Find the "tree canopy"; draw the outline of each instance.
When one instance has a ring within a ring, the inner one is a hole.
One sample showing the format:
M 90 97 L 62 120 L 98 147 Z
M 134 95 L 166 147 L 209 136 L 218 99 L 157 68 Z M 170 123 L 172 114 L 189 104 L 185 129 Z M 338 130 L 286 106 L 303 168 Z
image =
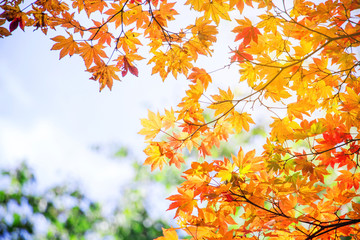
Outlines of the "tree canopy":
M 178 239 L 176 230 L 183 230 L 193 239 L 356 239 L 360 237 L 360 201 L 359 197 L 360 167 L 359 163 L 360 83 L 359 78 L 360 2 L 356 0 L 294 1 L 250 0 L 189 0 L 182 2 L 163 0 L 121 0 L 115 1 L 93 0 L 40 0 L 32 2 L 1 0 L 0 33 L 3 38 L 18 29 L 35 28 L 47 34 L 48 30 L 60 30 L 60 34 L 51 39 L 55 42 L 51 50 L 60 50 L 60 57 L 78 55 L 84 60 L 85 68 L 91 75 L 91 79 L 99 82 L 101 90 L 113 87 L 113 80 L 124 79 L 127 74 L 139 75 L 138 61 L 146 60 L 154 74 L 165 80 L 171 76 L 188 82 L 188 88 L 177 106 L 160 112 L 149 110 L 148 117 L 141 120 L 143 127 L 140 131 L 148 145 L 144 151 L 147 156 L 145 162 L 152 170 L 174 164 L 179 168 L 185 162 L 183 155 L 185 151 L 196 152 L 200 159 L 192 161 L 183 173 L 184 182 L 178 186 L 178 193 L 167 198 L 171 201 L 169 209 L 174 209 L 179 226 L 164 231 L 164 236 L 158 239 Z M 259 123 L 253 116 L 258 111 L 271 117 L 262 152 L 246 151 L 240 146 L 231 157 L 214 158 L 211 152 L 234 135 L 247 132 Z M 203 59 L 212 57 L 215 51 L 225 52 L 226 58 L 213 60 L 219 64 L 217 71 L 226 72 L 230 67 L 239 69 L 239 74 L 233 77 L 247 89 L 239 93 L 232 88 L 215 88 L 215 82 L 226 82 L 227 78 L 213 79 L 214 70 L 202 64 Z M 216 46 L 217 39 L 225 33 L 228 43 Z M 225 26 L 230 27 L 230 32 L 223 33 Z

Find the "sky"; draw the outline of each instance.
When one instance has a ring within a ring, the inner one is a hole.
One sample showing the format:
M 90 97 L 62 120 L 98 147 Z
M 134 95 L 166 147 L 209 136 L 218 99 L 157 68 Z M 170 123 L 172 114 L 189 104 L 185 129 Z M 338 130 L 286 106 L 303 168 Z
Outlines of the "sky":
M 50 51 L 53 42 L 46 37 L 39 31 L 34 32 L 26 28 L 26 32 L 15 31 L 12 36 L 0 40 L 0 166 L 14 166 L 25 159 L 35 171 L 40 187 L 45 188 L 54 184 L 69 180 L 79 182 L 83 189 L 95 198 L 105 199 L 112 196 L 114 187 L 118 188 L 131 179 L 132 170 L 128 161 L 122 162 L 109 157 L 117 147 L 126 147 L 130 149 L 133 157 L 139 160 L 143 160 L 145 156 L 142 151 L 145 145 L 143 137 L 136 133 L 141 129 L 140 118 L 147 117 L 147 108 L 156 111 L 175 104 L 179 100 L 185 87 L 184 81 L 172 81 L 162 82 L 159 77 L 151 77 L 149 68 L 139 69 L 139 78 L 129 75 L 121 82 L 116 81 L 112 91 L 105 89 L 99 93 L 99 86 L 97 82 L 89 80 L 90 74 L 84 71 L 85 67 L 79 56 L 66 57 L 59 61 L 59 51 Z M 102 146 L 109 151 L 95 151 L 93 146 Z

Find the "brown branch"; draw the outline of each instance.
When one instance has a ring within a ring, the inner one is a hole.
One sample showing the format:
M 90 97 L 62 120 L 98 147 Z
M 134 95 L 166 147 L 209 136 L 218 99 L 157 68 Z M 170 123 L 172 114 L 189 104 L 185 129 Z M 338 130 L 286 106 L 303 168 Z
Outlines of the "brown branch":
M 320 236 L 324 234 L 340 228 L 346 226 L 355 224 L 360 222 L 360 219 L 345 219 L 344 218 L 345 222 L 342 222 L 334 224 L 324 226 L 320 226 L 320 229 L 309 235 L 305 240 L 310 240 Z

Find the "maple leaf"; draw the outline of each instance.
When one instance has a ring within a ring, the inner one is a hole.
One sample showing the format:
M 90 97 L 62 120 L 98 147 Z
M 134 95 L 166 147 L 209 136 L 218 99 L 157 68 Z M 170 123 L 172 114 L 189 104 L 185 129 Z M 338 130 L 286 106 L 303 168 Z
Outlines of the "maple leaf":
M 271 32 L 275 34 L 277 34 L 278 30 L 278 26 L 280 25 L 281 21 L 281 19 L 277 17 L 276 17 L 271 13 L 269 14 L 265 14 L 258 16 L 264 21 L 259 22 L 257 25 L 258 28 L 262 28 L 266 31 L 264 32 Z
M 276 120 L 271 124 L 270 125 L 272 128 L 271 134 L 273 139 L 280 142 L 281 143 L 285 141 L 286 140 L 292 139 L 292 136 L 294 132 L 294 130 L 299 129 L 300 129 L 300 127 L 297 122 L 292 121 L 286 117 L 283 119 L 277 118 L 273 118 Z
M 344 111 L 345 110 L 349 111 L 353 109 L 359 108 L 360 98 L 359 94 L 358 94 L 352 89 L 348 87 L 347 86 L 346 93 L 348 94 L 343 94 L 340 96 L 344 99 L 343 103 L 344 107 Z
M 142 45 L 138 38 L 138 37 L 140 34 L 133 31 L 133 29 L 131 29 L 125 33 L 124 37 L 119 38 L 118 41 L 117 48 L 124 48 L 122 49 L 126 52 L 124 53 L 129 53 L 131 49 L 131 51 L 136 51 L 136 45 Z
M 253 60 L 253 56 L 243 51 L 247 48 L 242 44 L 238 46 L 238 49 L 231 52 L 235 54 L 231 57 L 231 62 L 237 62 L 241 63 L 242 62 L 249 61 Z
M 81 56 L 84 60 L 86 67 L 88 68 L 93 64 L 91 63 L 99 64 L 103 63 L 102 62 L 101 56 L 103 58 L 107 58 L 107 57 L 106 53 L 102 50 L 104 47 L 104 46 L 99 44 L 93 45 L 91 45 L 87 42 L 82 42 L 80 43 L 79 52 Z
M 118 3 L 111 3 L 111 7 L 113 7 L 108 9 L 108 10 L 103 13 L 109 16 L 107 20 L 107 21 L 111 22 L 115 22 L 115 27 L 118 28 L 123 22 L 123 15 L 118 13 L 122 13 L 124 11 L 124 7 L 126 7 L 120 2 Z
M 251 165 L 256 162 L 252 160 L 256 159 L 255 158 L 255 150 L 254 150 L 247 152 L 244 156 L 244 152 L 242 148 L 240 146 L 240 149 L 237 154 L 237 156 L 232 155 L 232 159 L 235 165 L 241 169 L 242 169 L 248 165 Z
M 118 80 L 120 80 L 116 73 L 119 69 L 113 65 L 106 65 L 105 63 L 101 62 L 100 64 L 92 67 L 87 70 L 89 72 L 93 73 L 93 75 L 90 79 L 92 80 L 99 81 L 100 85 L 100 90 L 101 92 L 106 85 L 111 91 L 113 83 L 113 79 Z
M 136 27 L 137 29 L 142 28 L 145 26 L 148 26 L 150 23 L 150 13 L 147 11 L 143 11 L 142 6 L 140 5 L 136 5 L 124 13 L 123 18 L 124 24 L 129 25 L 133 23 L 136 23 Z
M 154 63 L 155 65 L 152 70 L 152 74 L 159 73 L 163 80 L 167 77 L 170 72 L 176 79 L 179 73 L 184 74 L 186 77 L 188 74 L 188 70 L 193 68 L 192 60 L 193 62 L 194 58 L 190 55 L 189 55 L 187 50 L 183 48 L 178 45 L 172 45 L 172 47 L 169 51 L 165 53 L 162 51 L 158 51 L 154 52 L 154 56 L 149 60 L 148 64 Z
M 143 127 L 138 133 L 142 135 L 145 135 L 145 139 L 149 139 L 151 140 L 155 138 L 156 136 L 160 131 L 163 126 L 162 123 L 162 118 L 159 113 L 159 111 L 156 115 L 153 111 L 148 110 L 148 119 L 141 119 L 141 123 Z
M 237 7 L 241 14 L 242 14 L 245 4 L 244 3 L 245 1 L 246 5 L 253 7 L 252 2 L 251 0 L 230 0 L 230 9 L 234 7 L 235 6 Z
M 221 181 L 230 181 L 233 175 L 234 167 L 235 169 L 235 164 L 233 164 L 228 160 L 230 159 L 224 158 L 224 160 L 219 168 L 220 169 L 216 175 L 216 177 L 220 178 Z
M 219 95 L 212 95 L 212 98 L 216 101 L 208 107 L 215 110 L 215 116 L 226 113 L 227 112 L 232 110 L 233 106 L 232 99 L 233 101 L 234 96 L 229 87 L 227 92 L 219 88 Z
M 173 108 L 170 109 L 172 110 L 166 110 L 165 108 L 165 114 L 162 120 L 163 120 L 163 126 L 166 130 L 167 129 L 174 127 L 175 125 L 176 118 L 175 115 Z
M 352 137 L 352 136 L 346 132 L 344 132 L 344 125 L 342 124 L 332 129 L 331 128 L 323 133 L 323 139 L 316 139 L 316 141 L 320 144 L 313 147 L 318 151 L 325 151 L 332 148 L 336 145 L 342 142 L 345 142 L 353 138 Z
M 163 233 L 164 236 L 159 237 L 153 240 L 178 240 L 178 236 L 175 230 L 176 229 L 171 228 L 169 229 L 162 229 Z
M 305 56 L 311 52 L 312 52 L 314 46 L 310 43 L 304 39 L 303 38 L 300 42 L 300 46 L 295 46 L 294 49 L 296 53 L 295 56 L 300 57 Z
M 144 164 L 145 165 L 151 165 L 151 171 L 155 170 L 157 168 L 162 169 L 165 163 L 166 164 L 167 163 L 166 158 L 166 157 L 163 153 L 161 145 L 161 143 L 152 142 L 144 151 L 144 152 L 148 157 L 145 159 Z
M 205 13 L 204 15 L 205 19 L 209 19 L 211 17 L 213 21 L 217 24 L 219 24 L 220 20 L 220 18 L 227 20 L 230 20 L 229 13 L 228 15 L 229 5 L 227 4 L 222 2 L 216 1 L 208 1 L 202 5 L 202 9 L 206 12 Z
M 50 39 L 56 42 L 51 49 L 52 50 L 60 50 L 60 55 L 59 59 L 60 59 L 67 55 L 71 56 L 76 53 L 78 53 L 79 49 L 77 42 L 76 43 L 73 39 L 73 36 L 70 34 L 69 38 L 65 38 L 64 36 L 57 36 Z
M 199 0 L 187 0 L 185 3 L 185 5 L 191 5 L 191 8 L 197 11 L 202 11 L 204 7 L 204 5 L 206 2 L 207 1 Z
M 13 19 L 9 26 L 9 31 L 12 32 L 19 26 L 20 26 L 20 27 L 24 32 L 25 23 L 24 18 L 23 20 L 22 16 L 18 17 L 17 17 Z
M 155 17 L 160 24 L 165 27 L 167 27 L 167 21 L 170 21 L 175 19 L 174 16 L 177 15 L 178 15 L 178 13 L 174 8 L 174 7 L 176 3 L 169 3 L 166 1 L 161 2 L 161 3 L 158 11 L 154 12 Z
M 359 185 L 360 179 L 360 174 L 358 173 L 354 174 L 347 170 L 341 170 L 338 172 L 342 173 L 334 180 L 337 181 L 338 181 L 344 186 L 348 189 L 350 189 L 353 187 L 357 190 L 359 189 L 360 183 Z
M 228 118 L 229 122 L 233 125 L 234 129 L 239 133 L 244 129 L 245 131 L 249 131 L 250 126 L 249 123 L 255 124 L 255 123 L 251 117 L 251 115 L 247 113 L 242 113 L 234 112 L 232 116 Z
M 104 8 L 108 6 L 107 5 L 106 1 L 100 0 L 87 0 L 89 1 L 74 0 L 72 5 L 74 8 L 78 8 L 78 13 L 79 13 L 84 10 L 89 18 L 93 12 L 100 11 L 98 12 L 103 12 Z
M 188 77 L 188 79 L 192 81 L 194 84 L 198 80 L 201 82 L 205 90 L 208 87 L 209 83 L 213 82 L 212 81 L 211 76 L 207 73 L 205 69 L 201 68 L 195 67 L 191 70 L 193 71 Z
M 180 153 L 175 152 L 175 153 L 170 150 L 165 153 L 165 155 L 169 160 L 169 165 L 175 164 L 174 165 L 179 169 L 181 168 L 181 164 L 185 163 L 185 161 L 182 154 Z
M 191 31 L 193 35 L 197 36 L 201 44 L 207 48 L 208 47 L 214 42 L 218 41 L 217 40 L 216 36 L 218 33 L 217 27 L 213 25 L 210 25 L 211 21 L 210 20 L 206 20 L 203 18 L 197 18 L 195 24 L 196 25 L 191 25 L 187 27 L 187 29 L 191 29 Z
M 54 24 L 54 26 L 60 25 L 65 28 L 70 29 L 74 29 L 74 33 L 78 33 L 78 31 L 81 35 L 81 37 L 83 37 L 84 31 L 82 31 L 81 27 L 79 22 L 74 19 L 75 15 L 75 13 L 71 13 L 71 14 L 67 12 L 63 12 L 62 14 L 62 18 L 60 19 L 54 19 L 51 25 Z
M 131 71 L 129 72 L 137 77 L 138 77 L 138 69 L 135 67 L 133 62 L 137 60 L 141 60 L 144 59 L 143 57 L 137 54 L 135 53 L 137 52 L 129 52 L 129 53 L 125 55 L 121 55 L 115 60 L 113 61 L 117 62 L 116 66 L 121 69 L 123 78 L 127 73 L 129 71 Z
M 6 28 L 2 27 L 0 27 L 0 38 L 3 38 L 5 35 L 5 37 L 11 35 L 11 34 Z
M 243 39 L 242 43 L 245 47 L 246 46 L 252 41 L 255 41 L 253 42 L 258 43 L 258 35 L 261 34 L 258 28 L 254 27 L 249 19 L 245 17 L 245 20 L 239 19 L 241 20 L 236 20 L 240 26 L 235 27 L 231 32 L 238 33 L 235 38 L 235 42 L 236 41 Z
M 358 203 L 352 202 L 352 207 L 355 212 L 360 215 L 360 203 Z
M 171 196 L 167 198 L 168 200 L 172 201 L 172 202 L 167 210 L 177 209 L 176 212 L 175 217 L 178 216 L 179 212 L 183 212 L 187 214 L 191 214 L 193 210 L 193 208 L 197 206 L 197 202 L 194 198 L 194 191 L 189 189 L 178 188 L 178 190 L 179 194 L 176 194 Z
M 305 103 L 301 101 L 297 101 L 296 103 L 291 103 L 287 105 L 287 110 L 289 117 L 295 116 L 296 117 L 299 119 L 303 119 L 303 115 L 306 114 L 304 115 L 310 116 L 310 114 L 306 111 L 304 111 L 304 107 L 303 107 Z
M 128 71 L 131 71 L 129 72 L 137 77 L 138 77 L 138 69 L 129 62 L 126 56 L 124 56 L 123 59 L 122 76 L 124 77 L 126 75 Z
M 202 142 L 198 149 L 201 155 L 205 158 L 206 156 L 210 156 L 211 154 L 210 149 L 211 147 L 206 142 Z
M 297 198 L 296 196 L 290 195 L 287 197 L 282 198 L 280 202 L 279 203 L 280 208 L 281 206 L 282 211 L 285 211 L 288 216 L 295 218 L 297 212 L 296 212 L 295 208 L 298 203 Z
M 111 46 L 111 42 L 114 38 L 112 34 L 108 31 L 108 27 L 106 24 L 93 20 L 94 23 L 96 27 L 95 27 L 90 30 L 92 34 L 89 38 L 91 40 L 98 40 L 98 44 L 102 45 L 105 43 L 109 45 L 107 46 Z

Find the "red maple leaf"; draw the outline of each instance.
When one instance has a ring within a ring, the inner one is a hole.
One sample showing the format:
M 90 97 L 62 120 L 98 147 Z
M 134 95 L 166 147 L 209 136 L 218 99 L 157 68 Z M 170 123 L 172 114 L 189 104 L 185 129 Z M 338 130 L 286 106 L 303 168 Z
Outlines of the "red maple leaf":
M 231 57 L 231 61 L 234 62 L 243 62 L 253 60 L 253 59 L 252 55 L 249 54 L 244 52 L 245 47 L 246 48 L 242 43 L 238 48 L 237 50 L 231 51 L 235 54 Z
M 126 57 L 124 57 L 123 62 L 123 67 L 122 74 L 123 78 L 127 73 L 129 71 L 131 71 L 129 72 L 137 77 L 138 77 L 138 69 L 134 66 L 130 64 Z

